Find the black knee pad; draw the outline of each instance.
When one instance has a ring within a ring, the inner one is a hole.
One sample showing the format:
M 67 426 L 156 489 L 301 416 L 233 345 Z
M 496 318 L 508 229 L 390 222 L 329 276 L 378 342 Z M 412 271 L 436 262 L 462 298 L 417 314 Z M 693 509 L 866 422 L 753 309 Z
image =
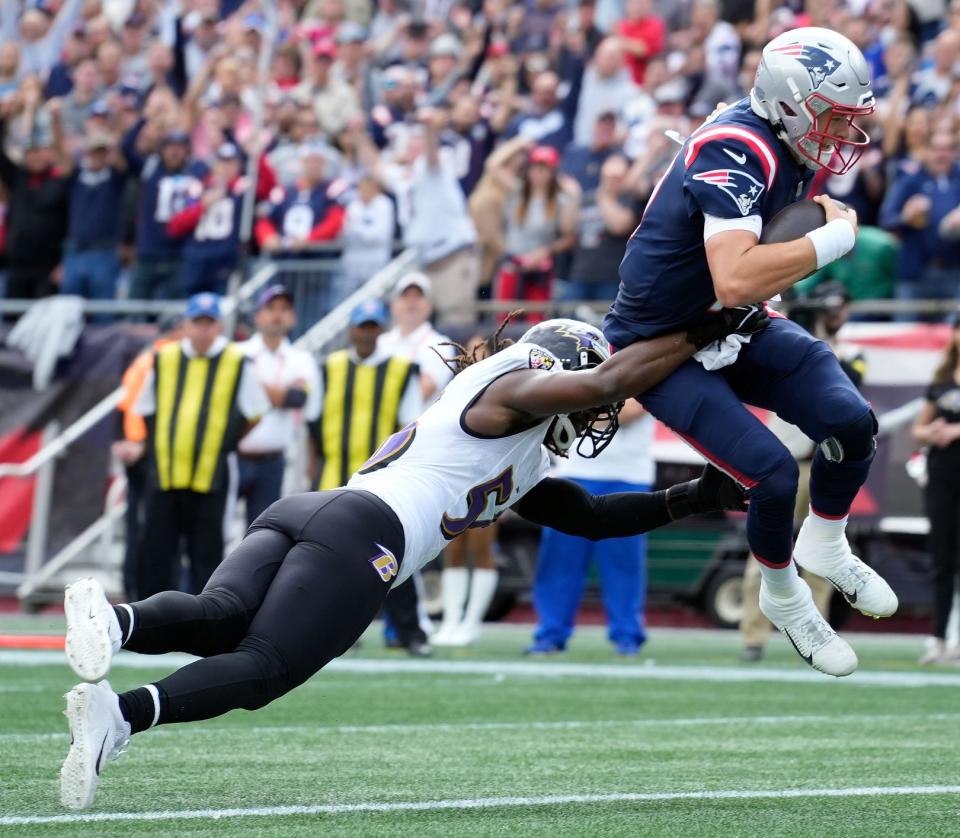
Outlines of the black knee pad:
M 799 477 L 799 468 L 793 456 L 786 455 L 772 472 L 762 479 L 759 483 L 750 493 L 751 501 L 757 500 L 776 501 L 794 503 L 798 487 Z
M 255 672 L 254 687 L 241 705 L 244 709 L 254 710 L 264 706 L 288 692 L 296 685 L 290 677 L 289 670 L 284 658 L 272 644 L 262 638 L 248 635 L 236 648 L 236 652 L 247 657 L 252 668 Z
M 819 451 L 829 462 L 839 463 L 845 461 L 860 462 L 872 460 L 876 450 L 876 435 L 878 431 L 877 419 L 871 408 L 851 423 L 839 429 L 827 439 L 820 443 Z

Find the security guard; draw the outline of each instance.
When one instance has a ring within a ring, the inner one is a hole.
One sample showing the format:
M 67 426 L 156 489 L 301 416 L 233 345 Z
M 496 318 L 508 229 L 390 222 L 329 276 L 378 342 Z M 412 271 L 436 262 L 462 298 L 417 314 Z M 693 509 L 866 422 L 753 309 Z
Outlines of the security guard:
M 378 348 L 378 339 L 389 322 L 385 305 L 380 300 L 368 300 L 355 307 L 351 314 L 349 334 L 350 347 L 333 353 L 326 358 L 322 370 L 320 419 L 314 426 L 313 443 L 317 454 L 322 462 L 318 489 L 325 490 L 345 485 L 351 476 L 374 452 L 382 441 L 417 417 L 423 408 L 418 366 L 406 359 Z M 420 623 L 417 592 L 414 578 L 391 590 L 384 607 L 401 645 L 414 655 L 425 656 L 432 652 Z
M 377 339 L 388 324 L 388 315 L 384 304 L 378 300 L 368 300 L 356 306 L 351 314 L 349 335 L 350 347 L 330 354 L 324 362 L 322 372 L 322 408 L 315 441 L 322 464 L 318 489 L 325 490 L 344 486 L 351 476 L 373 453 L 382 441 L 419 415 L 423 407 L 418 378 L 418 367 L 406 359 L 377 348 Z
M 204 292 L 188 299 L 183 338 L 158 350 L 135 410 L 147 420 L 147 455 L 151 470 L 151 485 L 146 502 L 146 514 L 139 551 L 138 588 L 141 599 L 160 591 L 177 588 L 181 537 L 185 540 L 191 569 L 190 592 L 199 592 L 223 557 L 223 520 L 228 491 L 227 455 L 235 450 L 246 429 L 270 408 L 268 398 L 239 348 L 223 336 L 219 296 Z

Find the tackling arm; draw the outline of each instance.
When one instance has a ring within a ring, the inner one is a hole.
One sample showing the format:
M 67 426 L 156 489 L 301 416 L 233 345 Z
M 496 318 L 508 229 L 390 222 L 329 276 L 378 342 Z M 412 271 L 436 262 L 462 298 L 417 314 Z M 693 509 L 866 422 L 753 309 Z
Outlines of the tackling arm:
M 741 309 L 725 310 L 705 324 L 685 333 L 678 332 L 634 343 L 617 352 L 597 367 L 587 370 L 546 374 L 539 370 L 522 370 L 508 374 L 493 384 L 488 390 L 508 411 L 517 411 L 531 417 L 545 417 L 591 409 L 599 406 L 619 403 L 646 391 L 666 378 L 703 346 L 732 333 L 753 334 L 765 328 L 769 321 L 763 306 L 752 306 Z
M 742 510 L 746 507 L 743 490 L 731 479 L 708 464 L 700 478 L 656 492 L 629 492 L 598 496 L 592 495 L 574 481 L 548 477 L 538 484 L 514 506 L 513 510 L 526 519 L 571 535 L 587 538 L 593 541 L 641 534 L 690 515 L 727 509 Z

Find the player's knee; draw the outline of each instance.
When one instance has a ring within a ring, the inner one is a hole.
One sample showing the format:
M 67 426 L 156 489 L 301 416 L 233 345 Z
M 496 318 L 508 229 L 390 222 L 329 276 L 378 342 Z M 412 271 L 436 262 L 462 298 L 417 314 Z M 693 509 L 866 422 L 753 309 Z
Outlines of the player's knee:
M 860 462 L 872 460 L 876 449 L 876 436 L 878 429 L 877 418 L 869 406 L 866 411 L 861 413 L 856 419 L 838 429 L 819 445 L 820 452 L 828 461 L 837 463 L 845 461 Z
M 766 475 L 750 493 L 750 502 L 793 504 L 796 496 L 799 480 L 799 469 L 794 458 L 784 449 L 783 456 L 773 470 Z
M 257 710 L 290 691 L 297 684 L 290 676 L 289 669 L 283 657 L 273 645 L 263 639 L 255 637 L 246 637 L 235 650 L 246 657 L 250 670 L 250 686 L 240 706 L 248 710 Z

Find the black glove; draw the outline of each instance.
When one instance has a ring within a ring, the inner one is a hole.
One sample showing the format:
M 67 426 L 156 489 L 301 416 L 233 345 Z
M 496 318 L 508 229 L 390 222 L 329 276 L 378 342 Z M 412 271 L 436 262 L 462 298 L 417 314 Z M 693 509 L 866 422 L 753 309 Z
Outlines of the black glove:
M 667 491 L 667 507 L 673 521 L 690 515 L 724 510 L 747 511 L 747 497 L 744 489 L 733 479 L 709 463 L 698 479 L 670 487 Z
M 687 340 L 699 350 L 715 341 L 725 339 L 729 334 L 751 335 L 763 330 L 769 323 L 769 317 L 764 304 L 752 304 L 722 309 L 704 322 L 687 329 Z

